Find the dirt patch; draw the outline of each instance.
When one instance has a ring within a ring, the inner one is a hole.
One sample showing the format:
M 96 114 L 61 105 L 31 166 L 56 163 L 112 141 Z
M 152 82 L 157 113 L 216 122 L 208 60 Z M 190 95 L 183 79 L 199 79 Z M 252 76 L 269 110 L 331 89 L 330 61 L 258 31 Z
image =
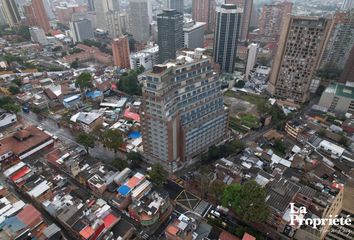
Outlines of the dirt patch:
M 241 114 L 251 114 L 258 115 L 258 113 L 256 105 L 243 100 L 237 98 L 224 96 L 224 102 L 228 107 L 229 105 L 230 116 L 234 117 L 235 116 Z

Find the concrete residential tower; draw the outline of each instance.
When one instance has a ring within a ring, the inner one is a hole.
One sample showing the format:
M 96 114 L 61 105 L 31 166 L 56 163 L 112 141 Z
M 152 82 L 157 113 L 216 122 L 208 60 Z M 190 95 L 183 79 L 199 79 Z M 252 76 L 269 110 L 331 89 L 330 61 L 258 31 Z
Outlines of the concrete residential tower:
M 339 12 L 335 13 L 332 23 L 329 36 L 323 56 L 321 64 L 321 68 L 325 68 L 328 64 L 336 67 L 340 69 L 343 69 L 349 57 L 350 52 L 354 45 L 354 11 L 350 12 Z
M 176 61 L 169 62 L 163 65 L 155 65 L 152 70 L 145 73 L 147 79 L 143 89 L 143 111 L 142 120 L 144 156 L 149 162 L 160 162 L 168 171 L 172 172 L 177 170 L 192 163 L 193 159 L 211 146 L 222 141 L 225 138 L 227 129 L 227 112 L 224 106 L 221 88 L 221 82 L 217 75 L 212 71 L 211 60 L 203 54 L 204 49 L 196 49 L 193 51 L 183 51 L 181 55 L 177 57 Z
M 92 39 L 94 36 L 91 22 L 87 19 L 82 19 L 76 21 L 70 22 L 70 29 L 74 43 L 79 42 L 81 42 L 86 39 Z
M 286 99 L 299 103 L 305 103 L 309 98 L 310 93 L 309 88 L 312 80 L 318 68 L 326 39 L 329 31 L 330 21 L 324 18 L 313 17 L 289 16 L 283 27 L 282 33 L 279 41 L 279 45 L 273 64 L 269 82 L 267 88 L 269 93 L 277 98 Z
M 150 23 L 152 20 L 152 13 L 150 0 L 129 0 L 129 7 L 130 15 L 129 13 L 130 32 L 133 36 L 136 41 L 141 42 L 146 42 L 149 40 L 150 36 Z
M 236 59 L 237 45 L 237 41 L 240 28 L 240 24 L 242 9 L 238 8 L 233 4 L 224 4 L 216 10 L 216 25 L 214 37 L 214 44 L 213 51 L 214 62 L 219 64 L 221 71 L 231 73 L 233 73 Z

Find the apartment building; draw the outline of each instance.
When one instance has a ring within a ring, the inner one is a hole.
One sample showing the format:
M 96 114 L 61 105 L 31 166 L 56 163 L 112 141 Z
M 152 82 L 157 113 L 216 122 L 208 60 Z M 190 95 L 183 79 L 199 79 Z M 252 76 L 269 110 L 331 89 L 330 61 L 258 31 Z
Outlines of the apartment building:
M 153 162 L 159 162 L 168 170 L 172 172 L 185 166 L 193 162 L 192 160 L 201 153 L 213 145 L 220 142 L 225 138 L 227 130 L 227 111 L 224 106 L 221 89 L 221 82 L 216 74 L 212 71 L 211 60 L 203 54 L 204 49 L 197 49 L 194 51 L 183 51 L 174 62 L 169 62 L 163 65 L 155 65 L 152 70 L 146 73 L 146 82 L 143 88 L 143 110 L 142 118 L 143 144 L 146 160 Z

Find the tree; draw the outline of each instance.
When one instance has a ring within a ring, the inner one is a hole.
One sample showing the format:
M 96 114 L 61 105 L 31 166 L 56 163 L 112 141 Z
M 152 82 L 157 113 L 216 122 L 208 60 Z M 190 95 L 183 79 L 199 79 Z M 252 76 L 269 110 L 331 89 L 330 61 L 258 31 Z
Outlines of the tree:
M 239 80 L 235 83 L 235 87 L 238 88 L 243 88 L 245 85 L 245 81 L 241 80 Z
M 142 156 L 139 153 L 135 152 L 129 152 L 127 155 L 128 163 L 129 161 L 130 168 L 134 168 L 133 169 L 138 167 L 139 166 L 139 162 L 142 160 Z
M 283 154 L 285 154 L 287 148 L 285 144 L 282 140 L 278 139 L 276 141 L 275 139 L 274 146 L 274 150 L 275 150 L 280 153 Z
M 74 61 L 70 64 L 70 68 L 72 68 L 77 69 L 79 67 L 79 63 L 77 58 L 75 61 Z
M 18 87 L 22 86 L 22 82 L 21 79 L 17 78 L 16 77 L 13 81 L 12 79 L 12 83 L 18 86 Z
M 0 108 L 1 108 L 9 112 L 15 113 L 15 114 L 19 112 L 21 109 L 19 105 L 17 104 L 16 103 L 11 97 L 6 96 L 4 97 L 0 97 Z
M 145 70 L 144 66 L 142 65 L 138 67 L 137 72 L 138 75 L 144 72 Z
M 222 181 L 216 180 L 212 182 L 209 187 L 209 192 L 216 200 L 220 201 L 223 194 L 223 192 L 226 186 Z
M 84 90 L 91 87 L 92 85 L 92 81 L 91 83 L 92 78 L 90 73 L 88 72 L 82 72 L 77 78 L 75 84 L 76 87 L 80 88 L 81 91 L 85 91 Z
M 127 161 L 120 158 L 115 158 L 111 163 L 113 167 L 117 168 L 120 172 L 121 171 L 127 167 L 128 167 L 128 163 Z
M 90 134 L 89 134 L 82 132 L 76 138 L 76 140 L 77 142 L 85 147 L 87 153 L 89 152 L 89 148 L 94 148 L 95 144 L 95 140 L 93 136 Z
M 268 206 L 267 206 L 265 201 L 266 193 L 264 189 L 254 181 L 249 181 L 242 185 L 240 184 L 234 184 L 227 186 L 223 192 L 222 199 L 222 204 L 226 207 L 230 208 L 243 220 L 247 222 L 262 222 L 266 220 L 268 216 L 269 212 Z
M 102 133 L 102 141 L 103 145 L 116 153 L 119 149 L 123 142 L 123 138 L 119 130 L 115 129 L 109 129 Z
M 168 173 L 164 170 L 163 166 L 159 163 L 156 163 L 151 166 L 151 170 L 149 173 L 150 179 L 152 183 L 156 185 L 156 186 L 161 188 L 162 187 L 164 182 L 166 181 Z
M 130 70 L 129 73 L 125 74 L 122 75 L 118 83 L 118 89 L 130 95 L 141 95 L 142 93 L 141 89 L 141 85 L 139 84 L 137 76 L 138 76 L 138 73 L 136 71 L 132 70 Z
M 12 95 L 16 95 L 16 94 L 20 93 L 20 91 L 19 87 L 15 86 L 11 86 L 10 85 L 9 90 Z

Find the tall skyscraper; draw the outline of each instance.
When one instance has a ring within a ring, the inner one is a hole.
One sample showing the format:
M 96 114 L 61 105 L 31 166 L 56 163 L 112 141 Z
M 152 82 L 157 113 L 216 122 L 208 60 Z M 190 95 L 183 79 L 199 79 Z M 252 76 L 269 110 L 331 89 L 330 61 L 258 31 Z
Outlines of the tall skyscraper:
M 120 67 L 118 68 L 126 69 L 130 69 L 130 55 L 129 44 L 127 36 L 121 36 L 121 37 L 113 39 L 112 46 L 113 55 L 114 65 Z
M 88 11 L 95 11 L 95 9 L 94 0 L 88 0 Z
M 341 7 L 342 10 L 350 10 L 354 8 L 354 0 L 344 0 L 344 1 Z
M 254 43 L 253 43 L 248 46 L 248 53 L 246 69 L 245 75 L 245 79 L 247 80 L 251 70 L 254 68 L 256 61 L 257 54 L 258 48 L 258 44 Z
M 106 17 L 108 32 L 110 37 L 113 38 L 114 38 L 122 34 L 122 30 L 120 20 L 121 20 L 120 13 L 119 11 L 109 11 L 106 13 Z
M 241 16 L 241 24 L 240 31 L 238 39 L 243 42 L 247 40 L 248 38 L 248 34 L 251 16 L 252 12 L 253 4 L 253 0 L 225 0 L 225 3 L 228 4 L 235 4 L 238 8 L 242 8 L 243 10 L 243 12 Z
M 167 5 L 166 3 L 168 9 L 174 9 L 178 12 L 183 14 L 184 10 L 184 0 L 165 0 L 167 1 Z
M 91 22 L 87 19 L 83 19 L 71 22 L 70 23 L 70 29 L 74 44 L 75 43 L 80 41 L 81 42 L 86 39 L 91 39 L 94 37 L 93 32 L 92 26 Z
M 219 78 L 213 71 L 211 65 L 211 61 L 207 56 L 203 55 L 203 49 L 195 49 L 195 51 L 183 51 L 182 55 L 178 56 L 177 60 L 164 65 L 155 65 L 151 71 L 146 72 L 146 82 L 143 88 L 143 109 L 142 122 L 144 155 L 148 161 L 161 163 L 168 171 L 172 172 L 191 163 L 194 158 L 211 146 L 216 144 L 222 141 L 226 135 L 227 131 L 227 112 L 223 105 L 223 99 L 221 89 L 221 82 Z
M 93 5 L 95 9 L 97 22 L 97 28 L 108 30 L 107 20 L 106 16 L 109 11 L 119 11 L 119 1 L 115 0 L 93 0 Z
M 349 82 L 354 82 L 354 46 L 353 46 L 348 57 L 345 65 L 340 78 L 340 82 L 344 82 L 342 83 Z
M 149 31 L 150 25 L 149 25 L 152 19 L 152 15 L 151 4 L 150 0 L 129 0 L 129 9 L 130 13 L 129 16 L 130 28 L 130 32 L 133 36 L 136 41 L 141 42 L 146 42 L 148 41 L 150 37 L 150 33 Z
M 38 26 L 42 28 L 46 33 L 50 30 L 50 26 L 48 17 L 44 7 L 43 0 L 32 0 L 30 4 L 29 5 L 25 5 L 24 8 L 26 19 L 26 23 L 30 26 Z
M 216 26 L 215 30 L 214 39 L 213 50 L 214 62 L 219 64 L 221 71 L 231 73 L 234 71 L 235 62 L 236 58 L 237 46 L 237 41 L 240 29 L 240 25 L 242 9 L 238 8 L 233 4 L 223 4 L 216 9 Z
M 260 35 L 267 37 L 278 39 L 283 25 L 286 20 L 287 16 L 291 14 L 292 10 L 292 5 L 294 5 L 290 2 L 280 2 L 282 3 L 267 4 L 263 5 L 263 6 L 259 22 L 259 31 Z
M 3 16 L 6 23 L 7 24 L 11 27 L 15 26 L 15 25 L 21 21 L 21 17 L 20 17 L 17 6 L 15 0 L 0 0 L 0 11 L 1 11 Z
M 206 31 L 207 33 L 214 32 L 215 26 L 215 14 L 216 4 L 215 0 L 192 0 L 192 16 L 193 20 L 200 22 L 205 22 L 206 24 Z
M 309 88 L 312 80 L 319 66 L 320 60 L 328 33 L 330 26 L 330 20 L 324 18 L 314 17 L 288 16 L 287 20 L 283 27 L 279 42 L 279 46 L 273 63 L 270 78 L 267 89 L 269 93 L 278 98 L 291 100 L 297 103 L 305 103 L 309 98 L 310 89 Z
M 184 37 L 183 32 L 183 15 L 179 13 L 173 9 L 163 10 L 163 13 L 157 15 L 158 35 L 159 54 L 160 60 L 160 64 L 167 60 L 172 60 L 176 58 L 176 51 L 183 48 Z
M 354 11 L 350 12 L 337 12 L 334 16 L 332 22 L 327 44 L 322 58 L 321 67 L 322 68 L 326 67 L 326 65 L 331 65 L 336 67 L 340 69 L 343 69 L 346 62 L 349 56 L 351 50 L 354 45 Z

